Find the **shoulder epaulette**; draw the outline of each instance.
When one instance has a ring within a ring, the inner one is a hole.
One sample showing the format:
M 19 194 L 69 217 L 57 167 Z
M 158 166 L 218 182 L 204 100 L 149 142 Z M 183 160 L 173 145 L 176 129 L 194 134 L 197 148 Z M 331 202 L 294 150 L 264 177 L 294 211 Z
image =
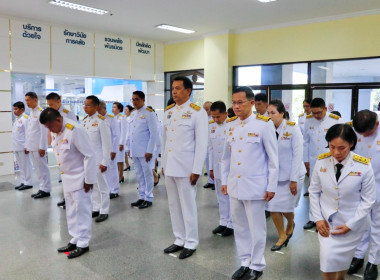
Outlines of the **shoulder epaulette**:
M 190 103 L 190 107 L 197 111 L 198 111 L 202 108 L 194 103 Z
M 105 117 L 100 114 L 98 114 L 98 117 L 103 120 L 105 120 Z
M 334 119 L 338 120 L 341 118 L 337 115 L 333 114 L 329 114 L 329 117 Z
M 291 121 L 287 121 L 286 124 L 288 125 L 293 126 L 297 123 Z
M 24 116 L 23 114 L 24 118 L 28 119 L 30 117 L 28 115 L 24 114 Z
M 114 118 L 114 115 L 110 114 L 106 114 L 109 116 L 107 117 Z
M 361 163 L 368 165 L 370 163 L 370 159 L 368 158 L 357 155 L 353 155 L 353 160 L 354 160 Z
M 124 115 L 120 113 L 120 116 L 123 117 L 124 117 Z
M 330 157 L 331 156 L 331 152 L 327 152 L 327 153 L 320 154 L 318 157 L 318 161 L 319 160 Z
M 67 114 L 69 113 L 69 110 L 68 110 L 64 108 L 62 111 Z
M 228 121 L 226 121 L 227 123 L 235 120 L 239 117 L 235 116 L 233 117 L 232 117 L 226 120 Z
M 312 116 L 314 115 L 310 114 L 305 117 L 308 119 L 314 117 Z
M 154 112 L 153 111 L 151 108 L 147 107 L 146 106 L 146 110 L 150 112 Z
M 88 119 L 88 115 L 84 117 L 83 119 L 84 121 L 87 117 Z
M 165 108 L 165 112 L 166 111 L 172 108 L 177 104 L 175 103 L 174 103 L 170 105 Z
M 210 120 L 209 123 L 210 124 L 214 123 L 215 121 L 214 120 Z
M 66 123 L 65 127 L 69 129 L 69 130 L 73 130 L 75 126 L 69 123 Z
M 40 107 L 38 107 L 38 110 L 40 111 L 44 110 Z
M 260 114 L 257 114 L 256 117 L 256 119 L 261 120 L 267 122 L 270 120 L 270 117 L 265 116 Z
M 298 116 L 299 118 L 303 116 L 305 114 L 303 113 Z
M 351 121 L 344 123 L 348 125 L 352 127 L 353 127 L 353 122 Z

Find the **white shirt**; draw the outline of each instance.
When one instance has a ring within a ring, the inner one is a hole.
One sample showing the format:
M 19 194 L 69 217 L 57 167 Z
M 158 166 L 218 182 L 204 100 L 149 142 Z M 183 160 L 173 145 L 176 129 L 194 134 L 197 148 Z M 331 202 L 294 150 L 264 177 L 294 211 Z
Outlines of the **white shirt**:
M 223 124 L 217 124 L 216 122 L 212 121 L 209 122 L 209 137 L 208 146 L 209 166 L 209 170 L 213 170 L 215 179 L 221 179 L 221 164 L 224 146 L 225 144 L 227 124 L 226 123 L 227 118 Z
M 15 118 L 12 129 L 12 147 L 13 151 L 24 151 L 25 145 L 26 136 L 26 132 L 28 127 L 29 120 L 29 116 L 24 113 Z
M 74 120 L 72 121 L 77 122 L 77 120 L 76 116 L 73 112 L 69 110 L 64 108 L 63 105 L 61 105 L 58 111 L 60 112 L 61 116 L 62 116 L 69 119 Z
M 106 114 L 105 117 L 109 124 L 111 132 L 111 152 L 115 153 L 119 150 L 120 134 L 120 126 L 117 119 L 112 115 L 110 114 Z
M 47 151 L 47 138 L 48 130 L 45 126 L 40 123 L 39 119 L 42 108 L 38 106 L 33 109 L 31 109 L 29 120 L 28 128 L 26 134 L 26 142 L 25 146 L 28 151 L 38 151 L 39 149 Z

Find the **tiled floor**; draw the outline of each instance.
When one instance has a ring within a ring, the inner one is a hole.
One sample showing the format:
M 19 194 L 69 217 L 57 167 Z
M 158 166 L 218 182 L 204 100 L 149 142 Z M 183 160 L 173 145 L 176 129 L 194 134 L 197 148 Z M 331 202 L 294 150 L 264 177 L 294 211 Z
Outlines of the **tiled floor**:
M 161 280 L 190 279 L 216 280 L 229 279 L 239 265 L 235 250 L 233 237 L 222 238 L 211 233 L 212 229 L 218 225 L 218 213 L 215 192 L 202 187 L 206 180 L 204 175 L 198 184 L 197 200 L 198 204 L 200 244 L 196 252 L 191 258 L 183 260 L 164 254 L 162 250 L 174 241 L 172 233 L 167 202 L 166 190 L 162 178 L 154 192 L 155 198 L 153 207 L 142 210 L 131 208 L 130 203 L 137 199 L 136 181 L 134 171 L 125 172 L 126 182 L 122 184 L 120 197 L 111 201 L 110 218 L 101 224 L 93 223 L 93 234 L 90 246 L 90 253 L 76 259 L 70 260 L 63 254 L 58 254 L 56 249 L 69 241 L 64 210 L 55 205 L 61 198 L 61 187 L 58 181 L 58 171 L 54 166 L 51 170 L 53 186 L 52 197 L 36 201 L 30 197 L 32 190 L 18 191 L 13 190 L 14 176 L 0 176 L 0 279 L 85 279 L 96 280 L 131 279 L 142 280 L 157 279 Z M 268 218 L 268 235 L 265 255 L 267 266 L 261 279 L 265 280 L 274 279 L 288 280 L 303 279 L 322 279 L 319 269 L 319 251 L 317 235 L 314 231 L 303 231 L 302 226 L 307 221 L 308 201 L 302 197 L 299 206 L 296 210 L 296 226 L 294 235 L 287 248 L 282 249 L 279 253 L 270 251 L 270 247 L 277 241 L 277 234 L 272 221 Z M 348 276 L 347 279 L 360 279 L 355 276 Z

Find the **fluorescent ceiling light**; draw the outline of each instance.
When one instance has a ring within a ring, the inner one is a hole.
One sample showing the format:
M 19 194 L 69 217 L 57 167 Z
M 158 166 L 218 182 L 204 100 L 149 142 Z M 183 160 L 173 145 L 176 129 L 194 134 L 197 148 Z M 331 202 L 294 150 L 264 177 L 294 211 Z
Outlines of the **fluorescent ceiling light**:
M 277 1 L 278 0 L 257 0 L 260 2 L 265 3 Z
M 85 6 L 69 2 L 60 0 L 52 0 L 48 3 L 55 5 L 64 7 L 76 10 L 92 13 L 100 15 L 103 15 L 109 13 L 109 11 L 104 10 L 91 7 L 87 6 Z
M 161 25 L 157 25 L 156 28 L 158 28 L 172 31 L 184 33 L 188 34 L 192 33 L 196 32 L 195 31 L 187 29 L 182 28 L 169 25 L 165 24 L 159 24 Z

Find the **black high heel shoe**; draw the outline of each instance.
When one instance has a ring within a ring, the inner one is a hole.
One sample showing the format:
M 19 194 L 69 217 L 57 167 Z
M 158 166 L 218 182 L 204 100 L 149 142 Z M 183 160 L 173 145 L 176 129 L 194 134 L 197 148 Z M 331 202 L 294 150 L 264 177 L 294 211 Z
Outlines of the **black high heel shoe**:
M 293 229 L 292 233 L 288 235 L 288 236 L 289 241 L 292 236 L 294 232 L 295 227 L 295 223 L 293 223 Z
M 287 247 L 289 241 L 289 237 L 280 245 L 276 245 L 276 243 L 273 247 L 272 245 L 271 251 L 278 251 L 282 249 L 283 247 Z
M 159 182 L 160 178 L 160 174 L 158 174 L 158 178 L 157 182 L 154 182 L 154 186 L 157 186 Z
M 120 183 L 124 183 L 124 177 L 122 177 L 122 179 L 118 182 Z
M 130 166 L 126 168 L 122 171 L 130 171 Z

